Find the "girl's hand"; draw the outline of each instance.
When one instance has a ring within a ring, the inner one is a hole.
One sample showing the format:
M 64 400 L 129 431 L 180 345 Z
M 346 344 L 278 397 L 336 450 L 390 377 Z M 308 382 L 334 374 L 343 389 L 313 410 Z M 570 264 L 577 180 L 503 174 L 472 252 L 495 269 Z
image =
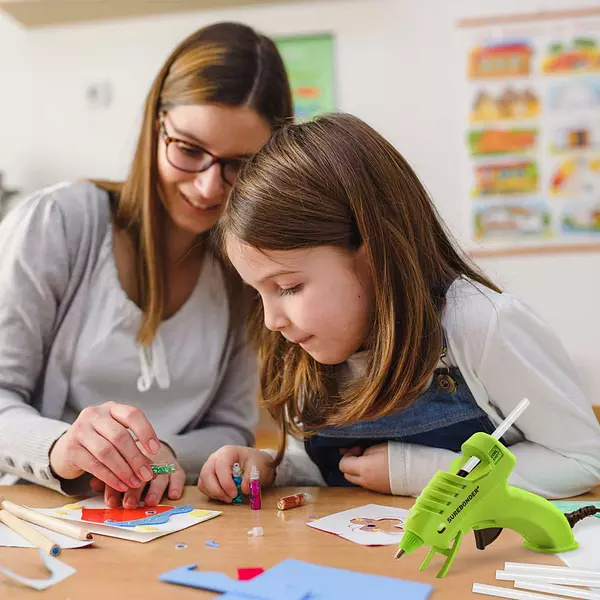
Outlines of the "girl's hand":
M 350 451 L 344 455 L 339 464 L 340 471 L 344 474 L 346 479 L 351 482 L 364 488 L 381 493 L 390 494 L 391 490 L 389 474 L 388 444 L 384 443 L 367 448 L 359 457 Z
M 124 493 L 109 486 L 97 479 L 92 479 L 91 488 L 98 492 L 104 491 L 104 499 L 107 506 L 113 508 L 121 506 L 125 508 L 138 508 L 143 495 L 144 506 L 157 506 L 168 488 L 168 498 L 173 501 L 182 497 L 186 477 L 171 449 L 162 442 L 160 451 L 152 457 L 153 462 L 170 463 L 175 464 L 176 472 L 156 475 L 148 485 L 144 494 L 144 487 L 130 489 Z M 138 446 L 145 455 L 145 451 L 138 442 Z
M 208 497 L 230 503 L 237 495 L 237 489 L 232 475 L 233 463 L 239 463 L 243 473 L 242 490 L 243 494 L 249 494 L 249 474 L 254 464 L 260 473 L 261 487 L 268 487 L 273 484 L 275 476 L 272 457 L 268 454 L 257 449 L 240 446 L 223 446 L 209 457 L 202 469 L 198 483 L 198 489 Z
M 51 468 L 55 474 L 64 479 L 74 479 L 87 472 L 117 491 L 124 492 L 131 488 L 139 488 L 153 479 L 148 456 L 155 456 L 162 448 L 153 428 L 143 412 L 134 407 L 113 402 L 108 402 L 102 405 L 85 408 L 66 433 L 61 436 L 53 445 L 49 456 Z M 133 432 L 142 445 L 137 445 L 128 429 Z

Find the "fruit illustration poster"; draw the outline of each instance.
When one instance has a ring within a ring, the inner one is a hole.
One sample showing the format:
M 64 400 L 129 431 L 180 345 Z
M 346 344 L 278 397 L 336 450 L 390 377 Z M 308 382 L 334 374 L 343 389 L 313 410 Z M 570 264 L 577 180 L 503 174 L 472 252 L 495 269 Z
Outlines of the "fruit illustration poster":
M 460 42 L 466 80 L 466 92 L 463 96 L 464 150 L 463 188 L 472 208 L 472 236 L 483 247 L 600 243 L 600 10 L 579 16 L 554 18 L 500 20 L 462 29 Z

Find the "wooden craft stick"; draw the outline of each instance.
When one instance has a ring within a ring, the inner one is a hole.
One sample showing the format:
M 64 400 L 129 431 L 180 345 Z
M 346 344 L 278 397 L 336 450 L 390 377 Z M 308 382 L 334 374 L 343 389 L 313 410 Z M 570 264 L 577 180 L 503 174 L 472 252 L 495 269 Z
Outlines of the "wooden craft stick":
M 61 551 L 60 547 L 51 540 L 36 530 L 31 525 L 5 510 L 0 510 L 0 521 L 24 538 L 36 547 L 44 551 L 53 556 L 58 556 Z
M 26 521 L 37 524 L 50 530 L 82 541 L 93 540 L 93 535 L 86 529 L 74 523 L 70 523 L 47 515 L 38 513 L 35 511 L 23 506 L 15 504 L 7 500 L 0 496 L 0 508 Z

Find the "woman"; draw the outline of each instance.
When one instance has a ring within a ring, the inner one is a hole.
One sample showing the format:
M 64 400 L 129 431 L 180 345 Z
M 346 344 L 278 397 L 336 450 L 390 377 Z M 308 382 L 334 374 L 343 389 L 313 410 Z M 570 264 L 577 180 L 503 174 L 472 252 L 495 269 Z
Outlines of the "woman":
M 0 470 L 73 496 L 102 488 L 108 506 L 136 507 L 144 492 L 146 505 L 156 505 L 167 490 L 169 499 L 180 498 L 186 480 L 195 481 L 206 458 L 223 444 L 252 444 L 255 418 L 255 361 L 244 344 L 242 291 L 237 279 L 224 271 L 216 257 L 208 235 L 241 165 L 267 141 L 275 125 L 292 116 L 291 94 L 282 60 L 272 41 L 241 24 L 221 23 L 197 31 L 178 46 L 157 75 L 147 98 L 141 132 L 129 177 L 121 184 L 81 182 L 44 189 L 19 205 L 0 226 L 0 291 Z M 154 477 L 149 465 L 158 462 L 174 463 L 175 472 Z

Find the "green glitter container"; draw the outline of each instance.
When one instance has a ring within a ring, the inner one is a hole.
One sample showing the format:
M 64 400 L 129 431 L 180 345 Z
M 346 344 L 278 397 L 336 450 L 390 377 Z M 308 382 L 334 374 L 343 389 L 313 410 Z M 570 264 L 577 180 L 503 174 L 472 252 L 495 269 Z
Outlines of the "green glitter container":
M 163 474 L 172 473 L 176 471 L 175 463 L 157 463 L 150 466 L 152 473 L 156 475 Z

